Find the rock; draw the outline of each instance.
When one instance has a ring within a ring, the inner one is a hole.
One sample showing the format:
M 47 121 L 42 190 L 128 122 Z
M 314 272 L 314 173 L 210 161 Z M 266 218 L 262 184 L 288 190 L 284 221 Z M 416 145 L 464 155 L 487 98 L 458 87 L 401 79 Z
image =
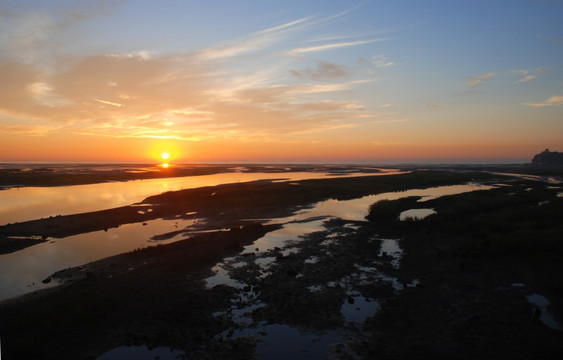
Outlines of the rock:
M 553 152 L 547 149 L 542 152 L 534 156 L 531 162 L 533 167 L 546 167 L 551 168 L 555 167 L 559 168 L 563 167 L 563 152 Z

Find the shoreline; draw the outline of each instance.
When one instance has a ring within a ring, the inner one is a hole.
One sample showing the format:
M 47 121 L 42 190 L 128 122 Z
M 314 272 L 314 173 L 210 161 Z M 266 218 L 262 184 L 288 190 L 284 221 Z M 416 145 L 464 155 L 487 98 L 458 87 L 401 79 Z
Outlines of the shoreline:
M 117 182 L 195 176 L 239 172 L 256 172 L 277 173 L 281 174 L 289 172 L 326 172 L 332 174 L 344 174 L 355 168 L 364 172 L 371 170 L 375 172 L 379 169 L 400 169 L 406 171 L 410 171 L 426 169 L 440 171 L 523 171 L 530 174 L 540 174 L 545 173 L 563 175 L 563 169 L 534 167 L 527 163 L 485 164 L 340 164 L 193 164 L 172 164 L 166 168 L 156 164 L 70 164 L 48 163 L 50 164 L 8 164 L 9 166 L 2 168 L 0 163 L 0 190 L 33 186 L 38 187 L 48 187 L 84 185 L 108 182 Z
M 335 178 L 273 183 L 269 182 L 258 182 L 238 183 L 173 191 L 148 197 L 138 203 L 111 209 L 102 210 L 85 213 L 51 217 L 0 226 L 0 253 L 8 253 L 11 249 L 20 250 L 34 243 L 21 244 L 18 248 L 10 238 L 39 238 L 46 242 L 48 238 L 59 238 L 82 233 L 104 230 L 129 223 L 139 223 L 154 219 L 177 215 L 187 218 L 191 216 L 185 214 L 196 211 L 199 217 L 214 217 L 214 223 L 223 222 L 227 228 L 231 222 L 236 222 L 243 218 L 266 218 L 286 216 L 297 206 L 302 206 L 330 198 L 344 199 L 372 194 L 385 191 L 399 191 L 410 186 L 447 185 L 468 177 L 463 174 L 448 174 L 447 179 L 442 172 L 423 173 L 423 176 L 405 174 L 374 180 L 377 176 L 368 175 L 350 178 Z M 140 214 L 137 204 L 150 204 L 153 211 Z M 492 178 L 492 176 L 474 173 L 472 178 Z M 395 176 L 400 176 L 401 184 L 397 183 Z M 6 245 L 9 238 L 10 246 Z

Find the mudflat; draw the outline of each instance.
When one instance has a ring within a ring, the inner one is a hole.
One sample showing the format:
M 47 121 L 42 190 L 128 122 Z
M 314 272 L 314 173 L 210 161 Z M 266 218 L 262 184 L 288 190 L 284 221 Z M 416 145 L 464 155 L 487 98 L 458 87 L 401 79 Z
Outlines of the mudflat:
M 12 224 L 0 228 L 0 249 L 14 249 L 4 239 L 16 237 L 60 237 L 195 211 L 209 220 L 205 227 L 177 242 L 135 251 L 55 273 L 50 278 L 64 282 L 58 286 L 0 303 L 0 334 L 5 358 L 94 359 L 119 346 L 164 346 L 180 351 L 188 359 L 274 357 L 262 348 L 264 333 L 273 326 L 290 326 L 306 337 L 314 333 L 313 343 L 331 337 L 321 356 L 306 347 L 297 350 L 303 358 L 329 358 L 333 359 L 370 358 L 393 359 L 428 358 L 468 359 L 481 358 L 560 358 L 563 354 L 563 332 L 556 327 L 563 319 L 563 244 L 561 240 L 563 207 L 560 185 L 465 170 L 461 171 L 416 171 L 402 175 L 279 182 L 256 182 L 177 191 L 149 197 L 141 202 L 153 205 L 153 212 L 141 214 L 132 206 Z M 419 203 L 415 197 L 374 203 L 364 222 L 336 218 L 324 219 L 323 229 L 262 252 L 240 250 L 284 225 L 265 225 L 265 219 L 287 216 L 320 201 L 332 198 L 344 200 L 376 193 L 466 183 L 504 184 L 490 190 L 447 196 Z M 210 285 L 204 280 L 213 274 L 212 266 L 221 261 L 238 286 Z M 398 221 L 399 213 L 414 207 L 433 207 L 436 213 L 422 220 Z M 547 306 L 530 304 L 527 296 L 539 294 L 550 300 Z M 355 320 L 365 304 L 373 304 L 372 313 Z M 399 255 L 389 247 L 390 241 L 401 246 Z M 556 326 L 545 325 L 546 315 L 552 317 Z

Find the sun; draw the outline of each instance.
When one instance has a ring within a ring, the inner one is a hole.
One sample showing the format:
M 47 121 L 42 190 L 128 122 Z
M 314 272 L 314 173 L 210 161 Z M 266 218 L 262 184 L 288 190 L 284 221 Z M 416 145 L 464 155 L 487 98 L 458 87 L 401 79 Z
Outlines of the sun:
M 166 169 L 167 168 L 169 167 L 168 160 L 170 158 L 170 154 L 168 152 L 164 152 L 159 156 L 162 158 L 163 162 L 161 166 Z

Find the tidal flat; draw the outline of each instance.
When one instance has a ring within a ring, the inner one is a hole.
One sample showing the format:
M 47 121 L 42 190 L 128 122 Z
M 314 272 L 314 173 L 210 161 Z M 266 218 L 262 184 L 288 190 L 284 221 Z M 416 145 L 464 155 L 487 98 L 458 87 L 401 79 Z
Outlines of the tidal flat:
M 137 223 L 153 239 L 151 244 L 54 271 L 44 279 L 51 286 L 0 302 L 0 335 L 5 358 L 87 359 L 158 358 L 214 359 L 218 358 L 389 359 L 560 358 L 563 354 L 563 235 L 563 206 L 561 172 L 533 174 L 524 168 L 498 169 L 473 166 L 425 169 L 410 167 L 381 176 L 382 169 L 353 167 L 303 167 L 298 168 L 271 167 L 280 177 L 174 190 L 143 197 L 129 204 L 92 211 L 21 221 L 0 226 L 0 264 L 9 257 L 44 245 L 45 249 L 82 234 L 105 234 Z M 283 172 L 327 172 L 351 177 L 284 178 Z M 151 233 L 151 221 L 175 221 L 179 227 Z M 403 213 L 422 208 L 426 217 L 400 217 Z M 257 172 L 257 168 L 242 167 L 235 171 Z

